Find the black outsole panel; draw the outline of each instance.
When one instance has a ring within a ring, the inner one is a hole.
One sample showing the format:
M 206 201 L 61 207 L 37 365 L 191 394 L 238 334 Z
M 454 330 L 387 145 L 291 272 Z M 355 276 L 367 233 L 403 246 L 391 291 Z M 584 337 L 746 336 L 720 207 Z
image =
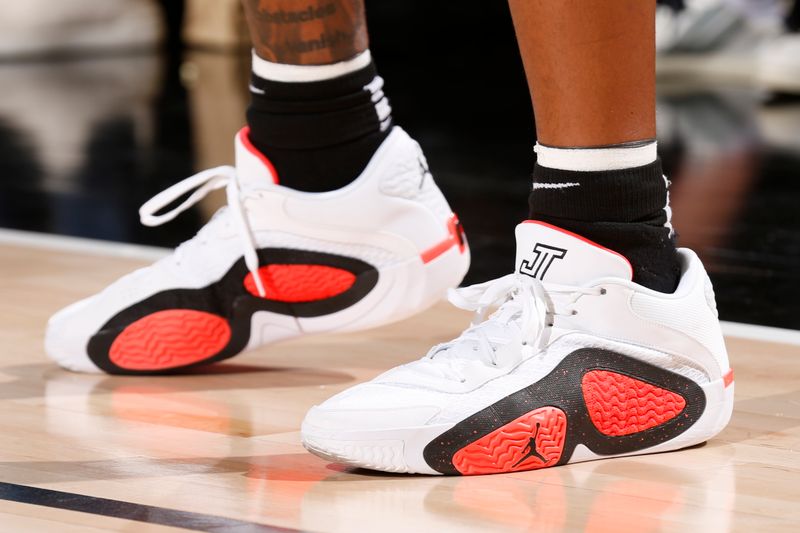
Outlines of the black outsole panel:
M 527 413 L 542 407 L 551 406 L 562 410 L 567 416 L 567 433 L 562 454 L 557 465 L 568 463 L 578 443 L 600 455 L 614 455 L 636 452 L 670 440 L 684 432 L 696 422 L 705 410 L 706 397 L 699 385 L 693 381 L 668 370 L 607 350 L 588 348 L 572 352 L 546 376 L 537 382 L 512 394 L 462 421 L 430 442 L 424 449 L 423 456 L 430 467 L 443 474 L 461 475 L 452 462 L 453 455 L 462 448 Z M 642 381 L 678 394 L 684 398 L 686 405 L 679 415 L 655 427 L 626 436 L 607 436 L 598 431 L 590 418 L 583 396 L 581 383 L 584 375 L 593 370 L 607 370 Z

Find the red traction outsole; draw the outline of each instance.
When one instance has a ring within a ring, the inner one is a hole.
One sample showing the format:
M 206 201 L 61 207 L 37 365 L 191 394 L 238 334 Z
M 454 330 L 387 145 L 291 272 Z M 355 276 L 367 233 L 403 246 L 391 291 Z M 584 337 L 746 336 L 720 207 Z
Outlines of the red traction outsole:
M 636 379 L 614 372 L 602 370 L 593 370 L 585 374 L 582 379 L 582 393 L 592 422 L 598 431 L 608 436 L 622 436 L 640 432 L 662 424 L 679 415 L 686 405 L 686 401 L 681 395 Z
M 125 328 L 114 341 L 109 351 L 109 359 L 120 368 L 131 370 L 152 371 L 181 367 L 202 361 L 215 355 L 227 345 L 231 337 L 231 330 L 227 320 L 217 315 L 196 310 L 175 309 L 156 312 L 137 320 Z
M 338 268 L 322 265 L 296 264 L 272 264 L 259 268 L 258 273 L 266 293 L 263 298 L 285 302 L 294 303 L 315 301 L 333 297 L 350 289 L 355 282 L 356 276 L 351 272 Z M 254 296 L 260 297 L 253 275 L 249 273 L 244 281 L 245 289 Z
M 527 413 L 464 447 L 454 454 L 452 460 L 454 466 L 463 475 L 489 474 L 537 469 L 555 465 L 561 457 L 567 431 L 567 418 L 563 411 L 555 407 L 543 407 Z

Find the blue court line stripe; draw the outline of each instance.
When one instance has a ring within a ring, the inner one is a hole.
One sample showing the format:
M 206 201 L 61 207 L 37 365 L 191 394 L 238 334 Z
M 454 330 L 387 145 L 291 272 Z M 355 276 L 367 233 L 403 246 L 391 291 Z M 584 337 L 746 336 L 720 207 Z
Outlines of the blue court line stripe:
M 128 502 L 3 482 L 0 482 L 0 499 L 15 502 L 80 512 L 134 521 L 176 527 L 206 532 L 261 533 L 296 533 L 300 530 L 267 525 L 204 514 L 177 510 Z

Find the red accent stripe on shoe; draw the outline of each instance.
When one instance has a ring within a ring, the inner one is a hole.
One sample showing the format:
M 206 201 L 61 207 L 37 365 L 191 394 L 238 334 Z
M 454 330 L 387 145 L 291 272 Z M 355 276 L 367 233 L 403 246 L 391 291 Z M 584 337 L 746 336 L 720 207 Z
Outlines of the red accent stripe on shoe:
M 338 268 L 321 265 L 293 264 L 273 264 L 259 268 L 259 275 L 266 292 L 264 298 L 289 303 L 311 302 L 333 297 L 346 291 L 352 287 L 356 280 L 356 276 L 351 272 Z M 260 297 L 252 272 L 245 277 L 244 287 L 251 294 Z
M 458 218 L 455 214 L 452 213 L 447 223 L 448 237 L 420 254 L 422 261 L 426 264 L 434 260 L 452 248 L 458 245 L 460 253 L 464 252 L 466 245 L 463 228 Z
M 532 411 L 508 423 L 462 448 L 453 455 L 452 462 L 456 469 L 464 475 L 488 474 L 536 469 L 555 465 L 561 457 L 567 431 L 567 418 L 563 411 L 555 407 L 543 407 Z
M 734 372 L 732 368 L 730 368 L 727 373 L 723 376 L 723 380 L 724 388 L 726 388 L 731 385 L 734 381 Z
M 686 401 L 681 395 L 622 374 L 603 370 L 593 370 L 585 374 L 582 379 L 582 390 L 585 403 L 593 424 L 602 434 L 610 436 L 622 436 L 640 432 L 664 423 L 677 416 L 686 407 Z
M 250 128 L 249 126 L 245 126 L 238 133 L 240 141 L 245 148 L 262 162 L 268 170 L 275 184 L 279 184 L 279 177 L 276 169 L 271 161 L 253 145 L 249 138 Z
M 231 337 L 231 332 L 228 322 L 220 316 L 202 311 L 177 309 L 156 312 L 139 319 L 128 326 L 116 337 L 109 350 L 109 359 L 122 369 L 147 371 L 162 370 L 188 365 L 202 361 L 215 355 L 227 345 Z

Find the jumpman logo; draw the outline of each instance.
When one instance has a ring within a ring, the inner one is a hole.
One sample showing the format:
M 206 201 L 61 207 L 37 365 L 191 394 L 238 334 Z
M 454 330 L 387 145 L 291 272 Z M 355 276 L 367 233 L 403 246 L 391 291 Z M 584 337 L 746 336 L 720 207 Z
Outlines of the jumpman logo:
M 530 439 L 527 449 L 529 450 L 519 461 L 512 466 L 513 469 L 531 457 L 535 457 L 539 459 L 544 463 L 548 461 L 545 457 L 538 452 L 537 447 L 536 440 L 540 427 L 540 423 L 537 421 L 534 435 Z

